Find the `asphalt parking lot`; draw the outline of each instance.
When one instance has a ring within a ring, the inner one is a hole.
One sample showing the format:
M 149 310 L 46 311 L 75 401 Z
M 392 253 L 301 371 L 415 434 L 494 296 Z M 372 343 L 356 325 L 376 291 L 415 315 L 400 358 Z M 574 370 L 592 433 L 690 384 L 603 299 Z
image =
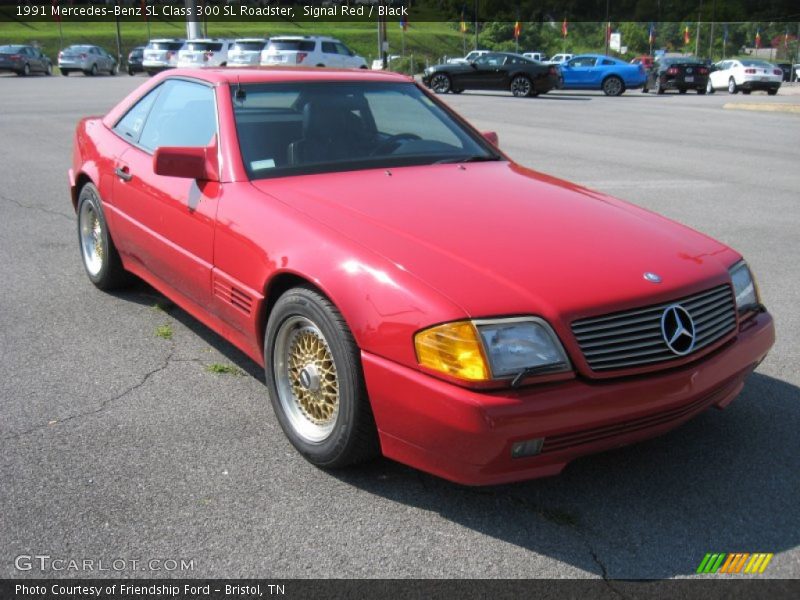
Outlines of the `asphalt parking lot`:
M 800 95 L 748 96 L 645 95 L 636 91 L 615 99 L 592 93 L 553 93 L 534 99 L 469 92 L 445 99 L 481 129 L 498 131 L 501 145 L 518 162 L 626 199 L 688 224 L 738 248 L 750 262 L 777 327 L 778 343 L 729 409 L 708 412 L 670 434 L 639 445 L 580 459 L 558 477 L 499 487 L 463 488 L 385 460 L 355 470 L 325 473 L 309 465 L 290 447 L 270 409 L 260 367 L 145 285 L 112 296 L 93 289 L 81 267 L 66 178 L 75 123 L 81 116 L 104 113 L 145 78 L 120 77 L 0 77 L 0 365 L 0 478 L 0 577 L 105 576 L 115 572 L 18 571 L 13 563 L 18 555 L 48 555 L 54 558 L 106 560 L 193 559 L 191 572 L 122 570 L 124 576 L 257 577 L 583 577 L 643 578 L 691 576 L 706 552 L 775 552 L 765 577 L 800 577 L 800 369 L 800 272 L 800 114 L 725 109 L 725 103 L 800 104 Z M 235 373 L 210 373 L 211 365 L 233 366 Z

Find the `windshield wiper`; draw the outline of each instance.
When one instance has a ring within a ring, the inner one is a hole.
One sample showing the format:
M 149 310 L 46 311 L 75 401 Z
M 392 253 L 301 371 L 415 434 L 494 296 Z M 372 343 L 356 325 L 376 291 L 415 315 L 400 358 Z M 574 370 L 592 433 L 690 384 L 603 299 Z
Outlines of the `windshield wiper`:
M 517 388 L 525 378 L 539 374 L 554 371 L 559 371 L 568 367 L 567 362 L 558 362 L 556 363 L 552 363 L 545 365 L 527 367 L 518 373 L 514 378 L 510 384 L 512 388 Z
M 442 159 L 434 162 L 433 164 L 441 164 L 460 163 L 477 162 L 498 161 L 502 159 L 496 156 L 478 155 L 471 155 L 467 156 L 461 156 Z

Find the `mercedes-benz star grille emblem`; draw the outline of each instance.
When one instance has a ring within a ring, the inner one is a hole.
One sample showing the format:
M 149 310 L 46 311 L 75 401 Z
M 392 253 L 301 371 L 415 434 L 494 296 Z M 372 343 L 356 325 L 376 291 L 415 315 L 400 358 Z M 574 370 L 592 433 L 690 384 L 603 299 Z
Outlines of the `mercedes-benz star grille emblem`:
M 683 356 L 689 353 L 693 350 L 696 339 L 696 335 L 694 323 L 692 318 L 688 311 L 679 304 L 674 304 L 667 307 L 662 314 L 661 321 L 661 328 L 663 339 L 671 351 L 677 355 Z
M 650 282 L 655 283 L 659 283 L 663 280 L 662 279 L 658 274 L 651 272 L 645 272 L 643 275 L 644 279 Z

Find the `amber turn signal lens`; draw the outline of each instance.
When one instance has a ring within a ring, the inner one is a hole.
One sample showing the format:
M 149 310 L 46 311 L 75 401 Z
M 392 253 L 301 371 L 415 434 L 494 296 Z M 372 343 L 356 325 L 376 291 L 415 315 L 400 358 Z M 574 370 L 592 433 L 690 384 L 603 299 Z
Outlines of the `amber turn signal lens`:
M 476 328 L 470 321 L 463 321 L 440 325 L 427 329 L 416 334 L 414 340 L 418 361 L 420 365 L 457 378 L 472 381 L 485 381 L 490 379 L 489 371 Z

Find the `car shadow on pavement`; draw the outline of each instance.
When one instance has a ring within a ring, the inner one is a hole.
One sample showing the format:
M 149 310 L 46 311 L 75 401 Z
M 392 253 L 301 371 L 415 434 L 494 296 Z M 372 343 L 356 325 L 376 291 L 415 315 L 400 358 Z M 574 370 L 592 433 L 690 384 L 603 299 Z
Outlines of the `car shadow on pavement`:
M 384 498 L 432 512 L 461 526 L 605 578 L 664 578 L 693 574 L 707 552 L 784 552 L 800 544 L 799 462 L 800 452 L 800 388 L 757 372 L 750 377 L 743 392 L 725 411 L 710 410 L 680 428 L 653 440 L 574 461 L 560 476 L 508 485 L 482 488 L 463 487 L 386 460 L 351 470 L 330 472 L 339 479 Z M 433 545 L 444 540 L 431 535 Z M 781 562 L 775 557 L 773 568 Z

